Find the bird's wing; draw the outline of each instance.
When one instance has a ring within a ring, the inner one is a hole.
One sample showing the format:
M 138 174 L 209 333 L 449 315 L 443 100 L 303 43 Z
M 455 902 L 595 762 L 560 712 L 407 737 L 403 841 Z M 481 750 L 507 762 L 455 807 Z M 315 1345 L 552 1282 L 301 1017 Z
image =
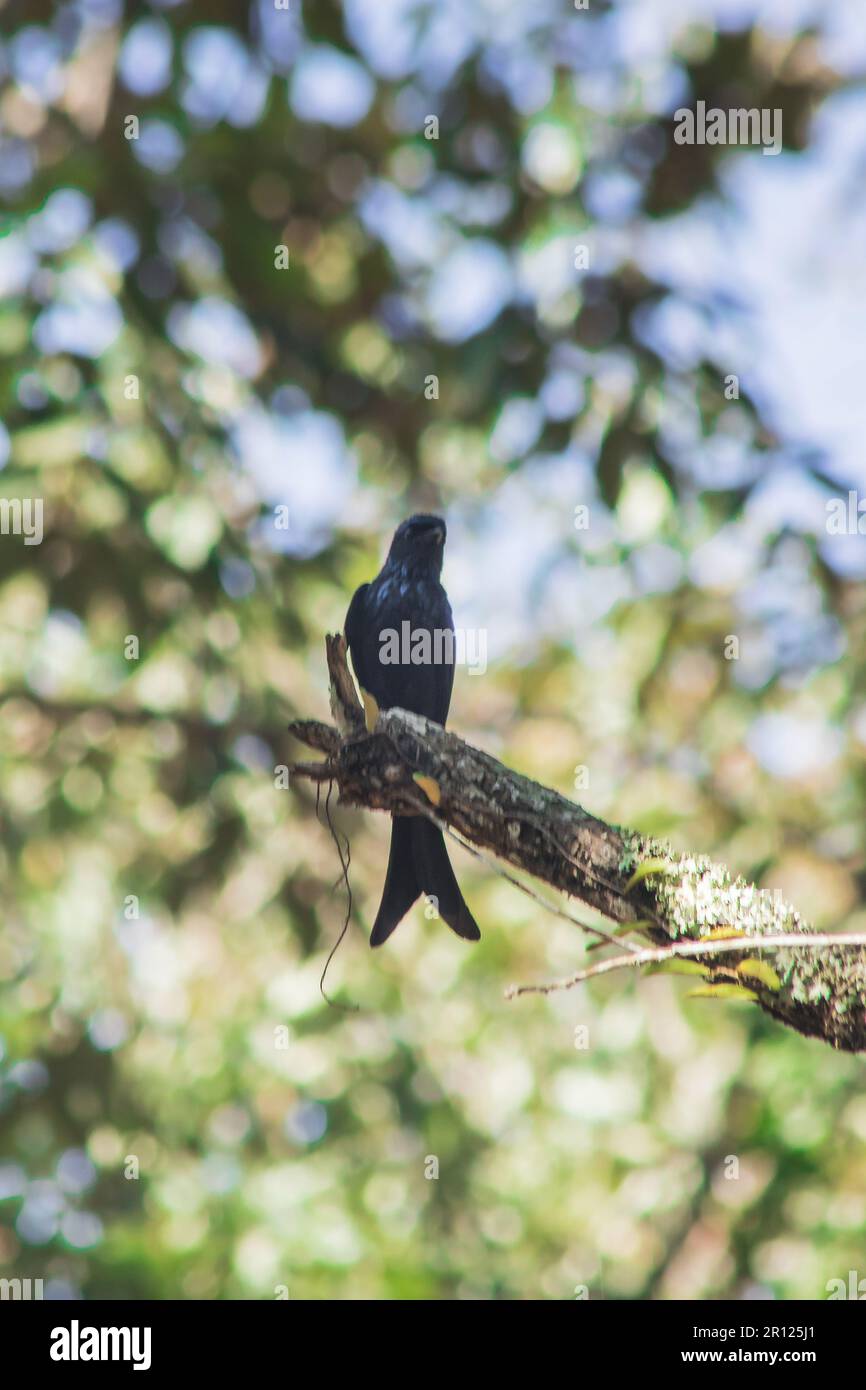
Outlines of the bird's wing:
M 431 672 L 431 703 L 430 716 L 444 726 L 446 722 L 451 700 L 455 674 L 455 665 L 453 661 L 435 665 Z M 436 626 L 454 631 L 454 623 L 451 607 L 444 590 L 440 587 L 441 595 L 436 605 Z
M 437 689 L 436 693 L 437 707 L 437 722 L 445 725 L 450 706 L 453 688 L 455 672 L 455 666 L 452 662 L 439 666 L 437 673 Z
M 366 596 L 370 588 L 369 583 L 364 583 L 356 591 L 350 603 L 345 620 L 345 633 L 356 676 L 363 690 L 370 675 L 365 671 L 364 642 L 365 610 Z

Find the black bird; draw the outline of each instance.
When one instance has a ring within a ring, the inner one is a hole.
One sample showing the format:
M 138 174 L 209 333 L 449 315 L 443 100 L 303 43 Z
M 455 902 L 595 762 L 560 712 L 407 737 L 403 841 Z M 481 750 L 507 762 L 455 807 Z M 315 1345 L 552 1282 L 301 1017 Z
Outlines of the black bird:
M 447 595 L 440 581 L 446 529 L 443 519 L 419 513 L 402 522 L 396 531 L 385 563 L 377 578 L 356 590 L 345 621 L 346 637 L 358 681 L 382 709 L 398 706 L 444 725 L 449 709 L 454 676 L 453 617 Z M 425 817 L 394 817 L 387 873 L 383 895 L 371 934 L 370 946 L 382 945 L 421 893 L 435 898 L 440 915 L 458 936 L 468 940 L 480 939 L 480 931 L 463 898 L 450 863 L 441 831 Z M 425 640 L 425 633 L 429 659 L 417 663 L 404 659 L 414 650 L 422 657 Z M 395 639 L 404 646 L 393 661 Z

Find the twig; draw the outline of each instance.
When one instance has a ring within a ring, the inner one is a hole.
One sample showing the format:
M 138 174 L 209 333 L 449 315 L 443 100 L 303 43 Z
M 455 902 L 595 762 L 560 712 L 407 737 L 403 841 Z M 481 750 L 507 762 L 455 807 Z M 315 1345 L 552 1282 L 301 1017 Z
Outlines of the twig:
M 866 946 L 866 933 L 798 934 L 790 933 L 772 936 L 714 939 L 671 943 L 668 947 L 639 949 L 636 953 L 609 958 L 593 966 L 577 972 L 568 979 L 535 985 L 510 986 L 505 992 L 505 997 L 510 999 L 529 993 L 547 994 L 571 988 L 578 984 L 619 969 L 666 962 L 671 959 L 685 959 L 708 955 L 721 955 L 729 953 L 744 953 L 755 954 L 761 951 L 783 948 L 813 950 L 831 946 Z M 743 977 L 743 985 L 748 988 L 748 979 Z

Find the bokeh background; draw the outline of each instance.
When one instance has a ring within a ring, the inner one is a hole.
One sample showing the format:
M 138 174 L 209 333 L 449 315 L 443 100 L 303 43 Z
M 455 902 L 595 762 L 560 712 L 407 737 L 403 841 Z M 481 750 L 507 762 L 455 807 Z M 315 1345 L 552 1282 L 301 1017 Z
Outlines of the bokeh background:
M 749 1007 L 688 999 L 688 980 L 613 976 L 575 993 L 506 1003 L 505 986 L 565 974 L 584 961 L 584 938 L 456 848 L 453 857 L 484 938 L 471 950 L 417 909 L 380 953 L 366 947 L 387 858 L 388 821 L 330 806 L 352 844 L 353 919 L 328 981 L 343 1010 L 324 1004 L 318 979 L 346 912 L 336 851 L 308 788 L 284 789 L 278 770 L 303 752 L 283 731 L 292 716 L 328 717 L 323 634 L 340 628 L 352 590 L 376 571 L 394 525 L 413 509 L 441 509 L 450 524 L 445 576 L 459 626 L 487 632 L 489 670 L 458 674 L 451 721 L 459 733 L 608 818 L 707 852 L 790 898 L 818 927 L 865 927 L 866 535 L 829 533 L 827 500 L 866 495 L 866 18 L 859 0 L 589 0 L 315 0 L 198 3 L 0 2 L 0 385 L 2 496 L 44 499 L 44 543 L 0 536 L 3 925 L 0 940 L 0 1277 L 43 1277 L 47 1296 L 96 1298 L 574 1298 L 826 1298 L 828 1280 L 866 1277 L 866 1099 L 863 1060 L 797 1037 Z M 783 152 L 676 145 L 672 112 L 696 101 L 783 111 Z

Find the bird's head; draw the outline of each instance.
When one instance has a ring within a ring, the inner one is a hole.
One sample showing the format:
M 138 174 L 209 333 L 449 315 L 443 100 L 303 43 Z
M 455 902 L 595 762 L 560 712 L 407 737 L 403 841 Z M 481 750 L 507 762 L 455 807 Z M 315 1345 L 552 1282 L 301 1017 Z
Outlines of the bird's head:
M 388 555 L 388 562 L 415 567 L 431 568 L 437 575 L 441 572 L 446 534 L 446 526 L 443 518 L 427 514 L 416 514 L 403 521 L 395 532 Z

